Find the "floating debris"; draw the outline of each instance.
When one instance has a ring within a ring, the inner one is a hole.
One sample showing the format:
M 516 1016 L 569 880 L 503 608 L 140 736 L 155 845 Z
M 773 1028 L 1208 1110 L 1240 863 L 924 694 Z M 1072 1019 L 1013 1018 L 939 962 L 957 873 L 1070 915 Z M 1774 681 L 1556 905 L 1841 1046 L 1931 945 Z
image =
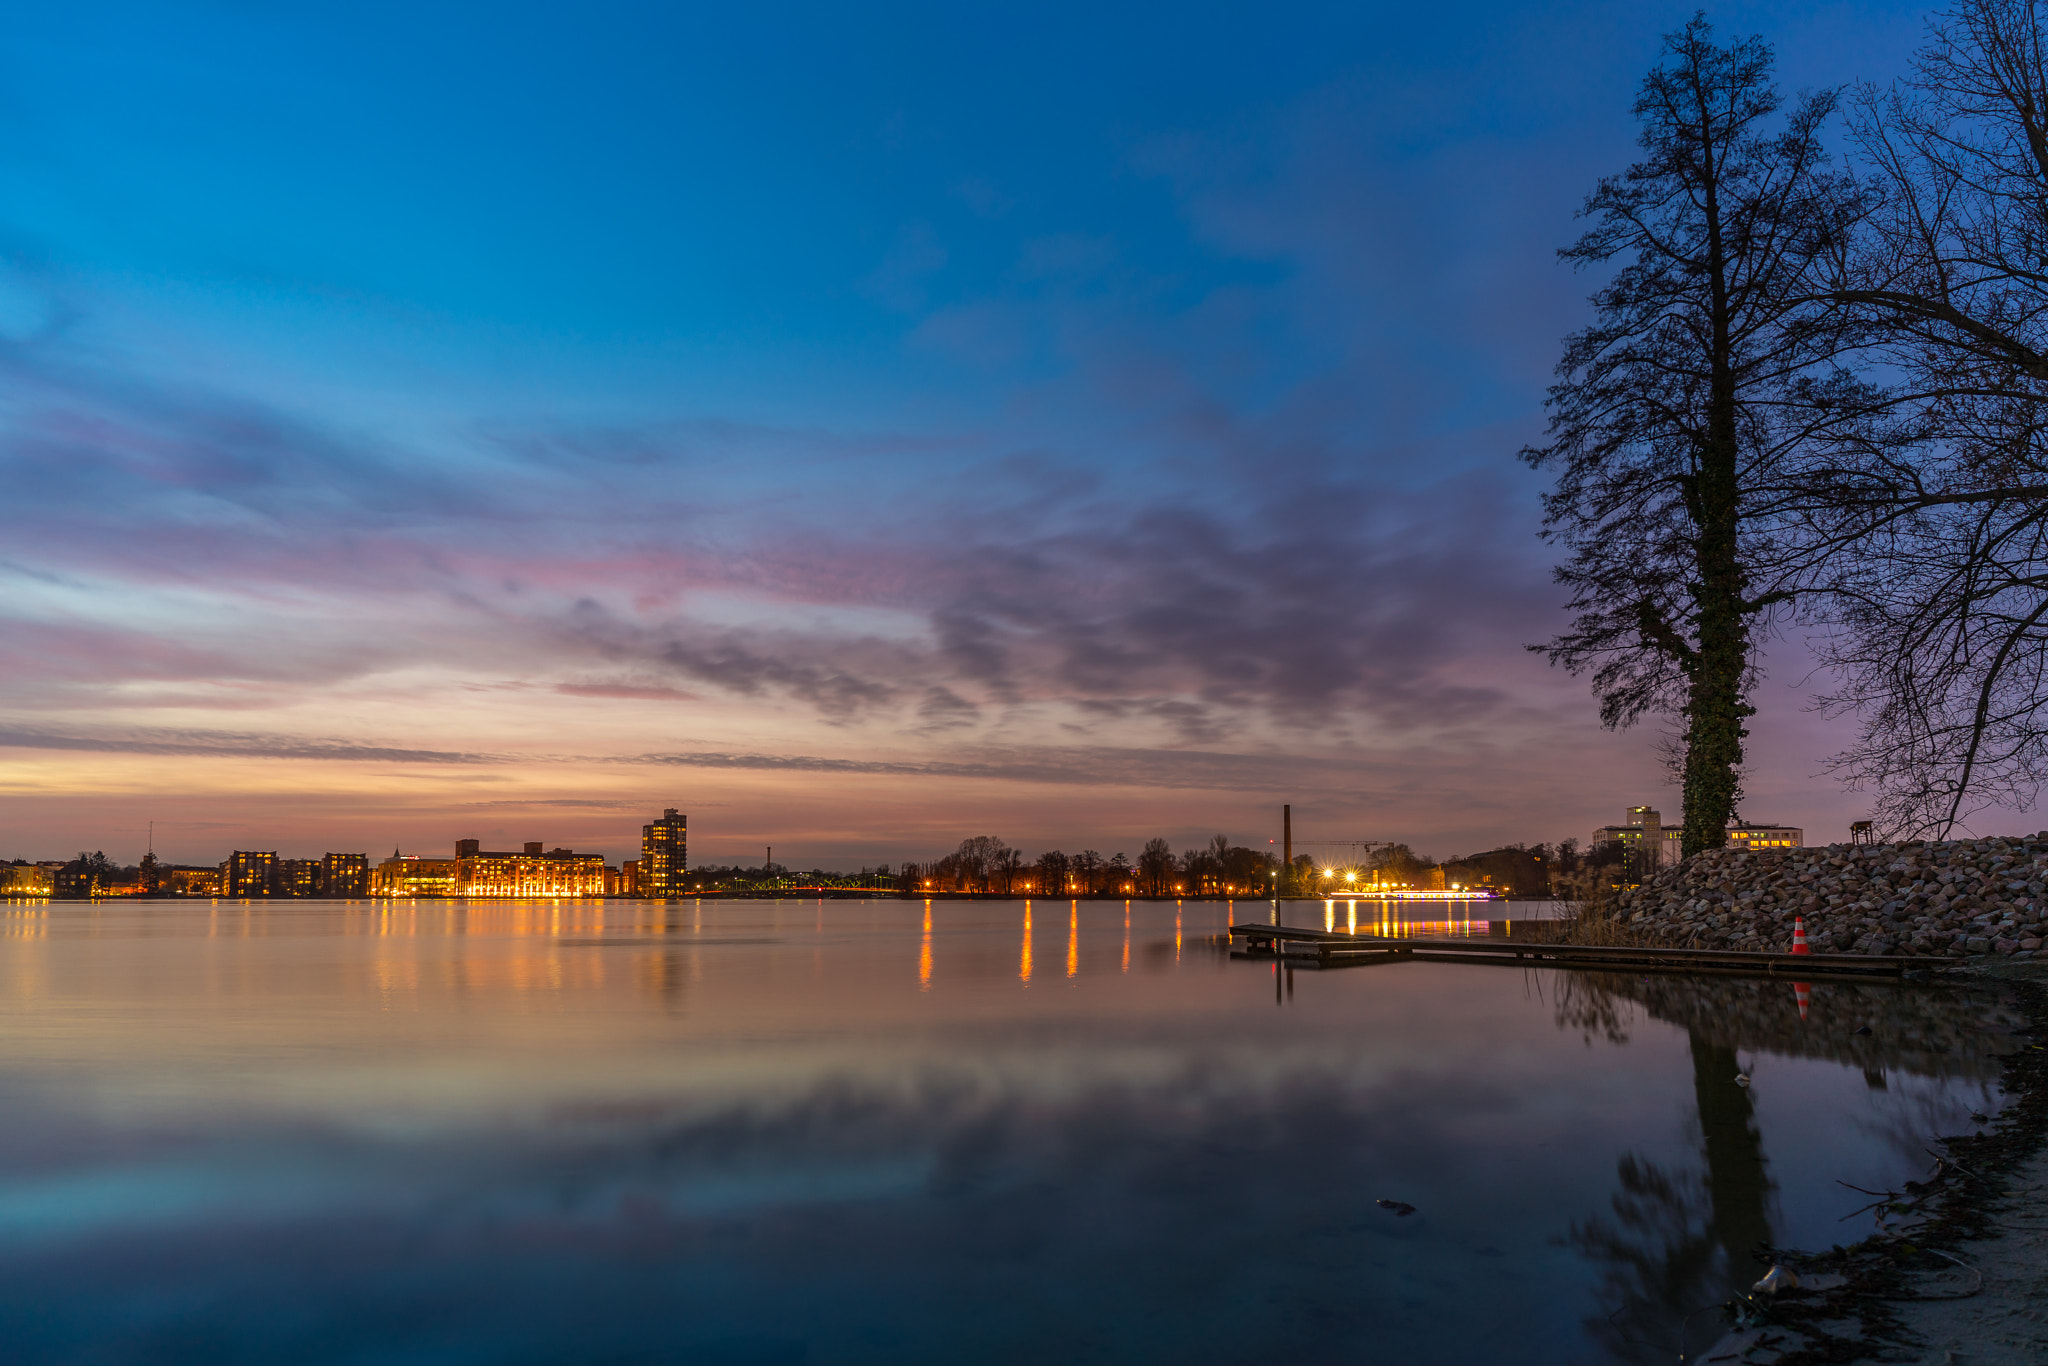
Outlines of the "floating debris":
M 1376 1202 L 1379 1206 L 1392 1212 L 1397 1216 L 1404 1217 L 1415 1212 L 1415 1206 L 1401 1201 L 1382 1198 Z
M 1865 1024 L 1852 1031 L 1853 1034 L 1861 1036 L 1868 1036 L 1872 1034 L 1872 1030 L 1869 1025 Z
M 1784 1291 L 1798 1288 L 1800 1283 L 1798 1275 L 1789 1268 L 1782 1265 L 1773 1265 L 1767 1273 L 1751 1287 L 1752 1294 L 1765 1294 L 1774 1296 Z
M 1746 1073 L 1738 1072 L 1734 1078 L 1734 1083 L 1740 1087 L 1747 1088 L 1751 1087 L 1751 1077 Z

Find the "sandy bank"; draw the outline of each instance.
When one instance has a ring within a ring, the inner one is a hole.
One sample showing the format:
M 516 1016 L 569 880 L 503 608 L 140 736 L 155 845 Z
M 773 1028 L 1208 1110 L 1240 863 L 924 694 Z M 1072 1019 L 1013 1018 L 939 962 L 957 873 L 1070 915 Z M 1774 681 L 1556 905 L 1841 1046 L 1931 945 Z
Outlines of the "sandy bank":
M 1770 1258 L 1796 1272 L 1802 1285 L 1778 1298 L 1762 1295 L 1728 1305 L 1737 1326 L 1694 1361 L 1782 1366 L 1868 1361 L 1928 1363 L 1932 1366 L 2036 1366 L 2048 1362 L 2048 1118 L 2048 962 L 2007 957 L 1979 957 L 1956 966 L 1958 976 L 2008 983 L 2007 997 L 2027 1020 L 2000 1061 L 2006 1101 L 1995 1119 L 1980 1132 L 1942 1139 L 1943 1158 L 1925 1181 L 1907 1183 L 1904 1190 L 1877 1194 L 1878 1233 L 1854 1245 L 1826 1251 L 1776 1250 Z

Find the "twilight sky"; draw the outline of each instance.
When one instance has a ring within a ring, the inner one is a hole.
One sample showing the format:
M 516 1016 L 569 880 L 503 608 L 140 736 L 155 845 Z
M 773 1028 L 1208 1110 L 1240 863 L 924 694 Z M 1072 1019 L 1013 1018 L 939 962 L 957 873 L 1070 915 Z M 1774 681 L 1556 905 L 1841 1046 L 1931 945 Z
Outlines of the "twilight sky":
M 1398 838 L 1436 855 L 1577 835 L 1642 799 L 1678 810 L 1650 730 L 1605 734 L 1584 686 L 1522 650 L 1563 623 L 1519 446 L 1540 432 L 1542 387 L 1590 284 L 1553 261 L 1594 178 L 1630 159 L 1632 91 L 1691 3 L 1177 5 L 181 4 L 10 6 L 0 43 L 0 858 L 141 852 L 210 863 L 233 847 L 440 852 L 461 836 L 626 851 L 661 806 L 690 813 L 693 861 L 927 858 L 978 832 L 1038 849 L 1273 837 L 1286 800 L 1303 839 Z M 1746 813 L 1838 839 L 1861 803 L 1818 770 L 1849 732 L 1807 713 L 1804 650 L 1786 641 L 1760 694 Z M 1864 2 L 1716 7 L 1723 36 L 1759 31 L 1778 46 L 1787 88 L 1893 75 L 1920 35 L 1921 7 Z

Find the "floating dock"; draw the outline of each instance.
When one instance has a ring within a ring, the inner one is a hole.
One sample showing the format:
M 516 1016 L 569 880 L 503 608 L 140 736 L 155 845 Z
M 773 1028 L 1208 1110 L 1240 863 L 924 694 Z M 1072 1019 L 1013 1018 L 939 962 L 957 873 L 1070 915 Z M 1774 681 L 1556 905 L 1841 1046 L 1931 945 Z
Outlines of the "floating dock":
M 1242 941 L 1244 956 L 1281 959 L 1296 965 L 1328 968 L 1422 960 L 1533 966 L 1561 966 L 1634 972 L 1655 971 L 1773 976 L 1806 980 L 1831 977 L 1894 978 L 1925 974 L 1950 965 L 1941 960 L 1918 957 L 1567 945 L 1488 937 L 1387 937 L 1261 924 L 1240 924 L 1229 927 L 1233 949 Z

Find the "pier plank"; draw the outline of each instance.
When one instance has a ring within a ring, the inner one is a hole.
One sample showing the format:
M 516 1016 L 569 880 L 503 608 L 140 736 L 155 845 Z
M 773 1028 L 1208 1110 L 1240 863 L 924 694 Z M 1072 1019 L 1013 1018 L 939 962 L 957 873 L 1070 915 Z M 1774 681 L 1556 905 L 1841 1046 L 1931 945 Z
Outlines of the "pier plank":
M 1250 951 L 1264 950 L 1277 956 L 1309 955 L 1330 959 L 1361 955 L 1425 958 L 1441 961 L 1518 961 L 1530 964 L 1736 971 L 1786 977 L 1839 976 L 1902 976 L 1911 971 L 1935 971 L 1951 965 L 1942 960 L 1922 957 L 1839 954 L 1794 954 L 1782 952 L 1546 944 L 1491 937 L 1416 936 L 1390 937 L 1272 925 L 1241 924 L 1230 927 L 1232 941 L 1242 939 Z

